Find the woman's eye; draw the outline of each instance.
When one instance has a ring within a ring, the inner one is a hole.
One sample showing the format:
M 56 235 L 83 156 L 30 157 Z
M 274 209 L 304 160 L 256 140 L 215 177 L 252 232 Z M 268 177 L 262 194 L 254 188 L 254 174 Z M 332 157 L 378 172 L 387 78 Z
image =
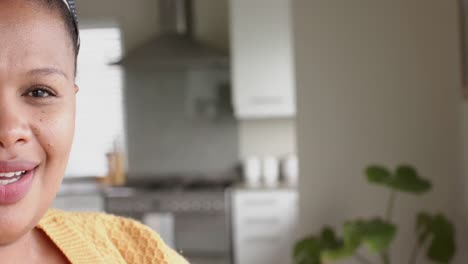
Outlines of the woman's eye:
M 27 93 L 28 96 L 38 98 L 44 98 L 52 96 L 54 96 L 51 92 L 46 89 L 41 88 L 37 88 L 37 89 L 32 90 Z

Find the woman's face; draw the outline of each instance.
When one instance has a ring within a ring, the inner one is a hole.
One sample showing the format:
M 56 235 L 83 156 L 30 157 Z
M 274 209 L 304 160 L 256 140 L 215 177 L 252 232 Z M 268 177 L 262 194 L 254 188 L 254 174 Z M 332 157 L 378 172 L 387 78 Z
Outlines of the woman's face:
M 2 0 L 0 4 L 0 207 L 0 246 L 8 245 L 16 241 L 33 228 L 52 202 L 60 184 L 67 162 L 73 138 L 75 111 L 75 94 L 77 89 L 74 83 L 74 56 L 71 41 L 59 13 L 32 1 Z

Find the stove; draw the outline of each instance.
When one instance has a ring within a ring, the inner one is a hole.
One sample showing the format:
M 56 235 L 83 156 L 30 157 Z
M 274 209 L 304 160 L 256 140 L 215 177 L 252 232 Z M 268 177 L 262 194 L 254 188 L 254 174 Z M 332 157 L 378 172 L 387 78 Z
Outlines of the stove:
M 118 188 L 110 188 L 105 191 L 105 200 L 106 212 L 136 219 L 151 227 L 162 236 L 165 241 L 188 259 L 190 263 L 199 264 L 231 264 L 230 198 L 228 189 L 234 182 L 230 180 L 187 180 L 183 178 L 172 177 L 164 179 L 160 177 L 158 181 L 129 183 L 129 186 Z

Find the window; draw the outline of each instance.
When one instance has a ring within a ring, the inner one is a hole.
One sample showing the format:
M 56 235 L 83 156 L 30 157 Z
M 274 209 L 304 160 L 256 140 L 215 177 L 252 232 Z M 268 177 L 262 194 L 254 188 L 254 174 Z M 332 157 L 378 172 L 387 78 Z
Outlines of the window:
M 81 48 L 78 60 L 78 69 L 77 83 L 80 88 L 77 98 L 77 105 L 75 138 L 67 170 L 66 177 L 88 177 L 105 176 L 108 170 L 106 154 L 116 148 L 124 146 L 124 121 L 123 96 L 123 75 L 121 67 L 111 64 L 120 59 L 122 52 L 121 30 L 115 26 L 95 27 L 81 28 Z

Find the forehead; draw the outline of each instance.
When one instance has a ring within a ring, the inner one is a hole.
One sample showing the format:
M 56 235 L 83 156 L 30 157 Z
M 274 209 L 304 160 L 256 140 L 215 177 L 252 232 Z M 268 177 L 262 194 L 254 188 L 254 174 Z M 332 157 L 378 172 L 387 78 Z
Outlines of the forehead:
M 62 69 L 63 71 L 72 73 L 74 70 L 74 58 L 71 40 L 69 38 L 64 23 L 57 11 L 51 10 L 44 6 L 32 3 L 32 1 L 12 0 L 0 0 L 0 75 L 6 73 L 11 74 L 20 71 L 26 71 L 31 68 L 47 66 L 51 66 Z

